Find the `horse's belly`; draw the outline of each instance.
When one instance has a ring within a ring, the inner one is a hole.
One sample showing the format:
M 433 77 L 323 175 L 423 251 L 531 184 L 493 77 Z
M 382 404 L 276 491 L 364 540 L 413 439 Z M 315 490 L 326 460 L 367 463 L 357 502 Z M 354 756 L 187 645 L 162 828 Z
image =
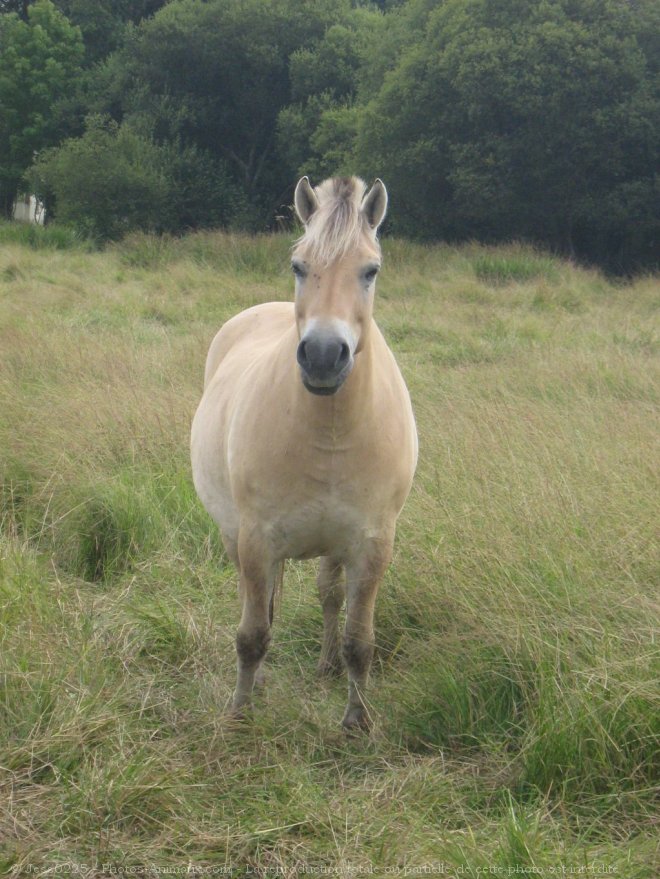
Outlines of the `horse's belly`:
M 266 538 L 271 547 L 273 555 L 279 558 L 290 558 L 299 559 L 326 556 L 345 557 L 370 537 L 375 536 L 379 529 L 374 522 L 370 527 L 358 510 L 336 500 L 321 497 L 297 504 L 293 509 L 281 509 L 273 514 L 266 526 Z

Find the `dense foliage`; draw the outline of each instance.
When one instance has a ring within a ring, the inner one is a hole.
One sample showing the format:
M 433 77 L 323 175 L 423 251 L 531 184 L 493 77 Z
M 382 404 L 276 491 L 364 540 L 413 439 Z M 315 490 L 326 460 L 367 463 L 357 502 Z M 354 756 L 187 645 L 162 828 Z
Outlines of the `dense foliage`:
M 105 116 L 123 132 L 169 154 L 193 150 L 201 177 L 216 181 L 206 192 L 224 202 L 222 208 L 209 210 L 208 198 L 188 198 L 186 210 L 177 215 L 177 195 L 164 196 L 169 208 L 136 206 L 128 213 L 155 230 L 190 228 L 220 221 L 246 228 L 271 228 L 287 212 L 296 176 L 347 173 L 384 177 L 397 206 L 392 221 L 398 231 L 417 238 L 504 240 L 520 237 L 621 271 L 657 264 L 660 239 L 658 144 L 660 125 L 660 7 L 652 0 L 414 0 L 374 4 L 335 0 L 126 0 L 122 2 L 66 0 L 13 3 L 1 3 L 0 138 L 25 142 L 9 164 L 0 152 L 3 186 L 14 189 L 33 152 L 68 136 L 61 150 L 85 149 L 85 116 Z M 58 60 L 59 42 L 33 46 L 13 35 L 30 28 L 36 14 L 58 22 L 71 20 L 69 42 L 80 29 L 86 53 L 68 50 L 69 67 L 55 76 L 37 127 L 27 118 L 34 107 L 34 91 L 16 86 L 25 69 Z M 55 215 L 79 218 L 80 204 L 72 209 L 68 193 L 89 188 L 91 206 L 99 175 L 91 162 L 73 184 L 66 178 L 76 164 L 54 159 L 39 163 L 42 185 L 56 195 Z M 122 198 L 117 199 L 122 222 L 108 219 L 107 228 L 123 228 L 127 215 Z M 177 187 L 176 175 L 164 174 L 163 187 Z M 136 181 L 136 197 L 142 198 L 150 183 Z M 23 65 L 6 60 L 12 53 L 25 59 Z M 78 69 L 74 88 L 71 83 L 71 65 Z M 135 166 L 126 180 L 142 173 Z M 83 138 L 75 149 L 71 137 Z
M 58 102 L 71 88 L 83 56 L 83 48 L 80 30 L 72 25 L 51 3 L 39 3 L 27 9 L 27 20 L 23 20 L 16 13 L 0 17 L 0 209 L 7 213 L 11 210 L 22 176 L 32 161 L 34 152 L 46 145 L 56 142 L 62 130 Z
M 158 143 L 127 126 L 96 116 L 89 116 L 83 136 L 65 140 L 59 147 L 43 151 L 30 171 L 31 187 L 47 205 L 55 203 L 58 218 L 77 227 L 91 237 L 103 240 L 117 239 L 134 230 L 148 230 L 157 227 L 163 231 L 176 231 L 188 227 L 214 227 L 226 225 L 239 215 L 244 202 L 241 191 L 222 168 L 195 146 L 182 146 L 177 142 Z

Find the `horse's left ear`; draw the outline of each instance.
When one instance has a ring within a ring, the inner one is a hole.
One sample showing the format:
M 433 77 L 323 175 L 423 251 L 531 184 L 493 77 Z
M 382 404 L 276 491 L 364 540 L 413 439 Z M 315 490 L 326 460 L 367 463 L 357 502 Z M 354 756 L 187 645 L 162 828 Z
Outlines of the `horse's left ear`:
M 372 187 L 362 201 L 361 210 L 371 228 L 375 230 L 380 226 L 385 216 L 387 208 L 388 200 L 387 192 L 384 184 L 380 179 L 376 179 Z

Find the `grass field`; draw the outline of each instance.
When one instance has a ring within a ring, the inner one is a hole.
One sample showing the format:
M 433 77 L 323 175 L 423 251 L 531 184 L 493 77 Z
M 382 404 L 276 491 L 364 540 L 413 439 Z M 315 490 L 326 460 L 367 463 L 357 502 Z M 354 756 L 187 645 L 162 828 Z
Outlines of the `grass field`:
M 13 226 L 0 231 L 0 874 L 29 875 L 281 875 L 612 876 L 647 879 L 658 875 L 658 554 L 658 278 L 619 284 L 527 248 L 425 247 L 387 240 L 375 311 L 410 386 L 421 439 L 419 472 L 399 526 L 395 557 L 381 590 L 377 611 L 377 651 L 370 698 L 376 725 L 370 737 L 346 738 L 340 729 L 346 682 L 319 683 L 314 675 L 321 625 L 312 563 L 289 564 L 269 658 L 269 681 L 250 722 L 233 726 L 222 715 L 234 683 L 234 632 L 239 618 L 235 573 L 223 558 L 217 533 L 195 498 L 189 473 L 188 436 L 210 338 L 225 319 L 247 305 L 292 295 L 287 238 L 197 234 L 181 240 L 137 236 L 100 253 L 64 233 L 22 240 Z

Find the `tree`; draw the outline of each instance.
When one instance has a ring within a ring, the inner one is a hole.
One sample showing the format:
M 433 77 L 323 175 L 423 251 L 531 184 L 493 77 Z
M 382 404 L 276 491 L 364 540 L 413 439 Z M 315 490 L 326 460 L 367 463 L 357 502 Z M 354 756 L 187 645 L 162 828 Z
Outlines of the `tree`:
M 0 0 L 0 14 L 11 13 L 16 13 L 23 21 L 27 21 L 28 15 L 28 10 L 31 0 Z
M 616 263 L 632 259 L 630 227 L 636 218 L 646 217 L 646 236 L 635 230 L 637 260 L 649 259 L 658 230 L 657 207 L 653 208 L 658 153 L 659 83 L 643 46 L 645 2 L 635 10 L 624 0 L 449 0 L 441 4 L 426 4 L 418 39 L 406 47 L 389 70 L 376 97 L 363 108 L 355 147 L 360 165 L 384 174 L 405 215 L 404 230 L 433 237 L 530 238 L 567 252 Z
M 71 23 L 81 28 L 86 51 L 85 61 L 87 65 L 95 64 L 121 45 L 127 25 L 151 16 L 167 2 L 167 0 L 53 0 L 54 6 L 68 18 Z M 38 0 L 0 0 L 0 15 L 6 13 L 16 13 L 24 21 L 28 22 L 28 8 Z
M 55 0 L 55 4 L 68 18 L 73 23 L 81 28 L 86 51 L 86 65 L 92 65 L 103 59 L 123 44 L 127 26 L 131 23 L 136 24 L 152 15 L 165 4 L 166 0 Z
M 62 132 L 56 103 L 72 89 L 79 73 L 84 50 L 79 28 L 72 26 L 49 0 L 39 0 L 28 8 L 28 19 L 24 22 L 15 12 L 0 16 L 0 209 L 5 215 L 10 216 L 23 175 L 32 162 L 35 152 L 57 141 Z
M 317 180 L 335 173 L 352 173 L 352 148 L 357 120 L 354 106 L 365 58 L 369 53 L 374 33 L 385 26 L 384 16 L 371 9 L 352 9 L 343 16 L 341 23 L 332 24 L 315 44 L 298 49 L 291 55 L 289 68 L 292 102 L 280 111 L 277 122 L 277 143 L 278 155 L 292 178 L 305 173 Z
M 88 121 L 86 133 L 81 137 L 68 139 L 60 146 L 43 151 L 30 173 L 31 181 L 38 194 L 55 205 L 57 219 L 75 225 L 87 233 L 103 239 L 117 238 L 134 229 L 156 229 L 165 207 L 167 183 L 158 149 L 154 144 L 125 128 L 121 130 L 117 123 L 92 116 Z
M 253 207 L 253 223 L 262 227 L 285 195 L 292 181 L 277 152 L 276 129 L 278 113 L 291 101 L 289 59 L 294 52 L 319 40 L 329 26 L 351 11 L 348 0 L 194 0 L 174 0 L 130 32 L 122 49 L 110 57 L 98 74 L 96 93 L 90 108 L 96 112 L 107 112 L 153 134 L 157 142 L 178 142 L 196 147 L 225 164 Z
M 80 137 L 67 139 L 61 145 L 43 151 L 33 166 L 29 175 L 33 189 L 47 204 L 58 220 L 68 223 L 101 240 L 116 239 L 134 230 L 157 231 L 174 231 L 182 228 L 225 225 L 243 207 L 240 196 L 224 168 L 195 148 L 173 144 L 161 145 L 126 124 L 121 125 L 107 118 L 93 116 L 86 119 L 86 132 Z

